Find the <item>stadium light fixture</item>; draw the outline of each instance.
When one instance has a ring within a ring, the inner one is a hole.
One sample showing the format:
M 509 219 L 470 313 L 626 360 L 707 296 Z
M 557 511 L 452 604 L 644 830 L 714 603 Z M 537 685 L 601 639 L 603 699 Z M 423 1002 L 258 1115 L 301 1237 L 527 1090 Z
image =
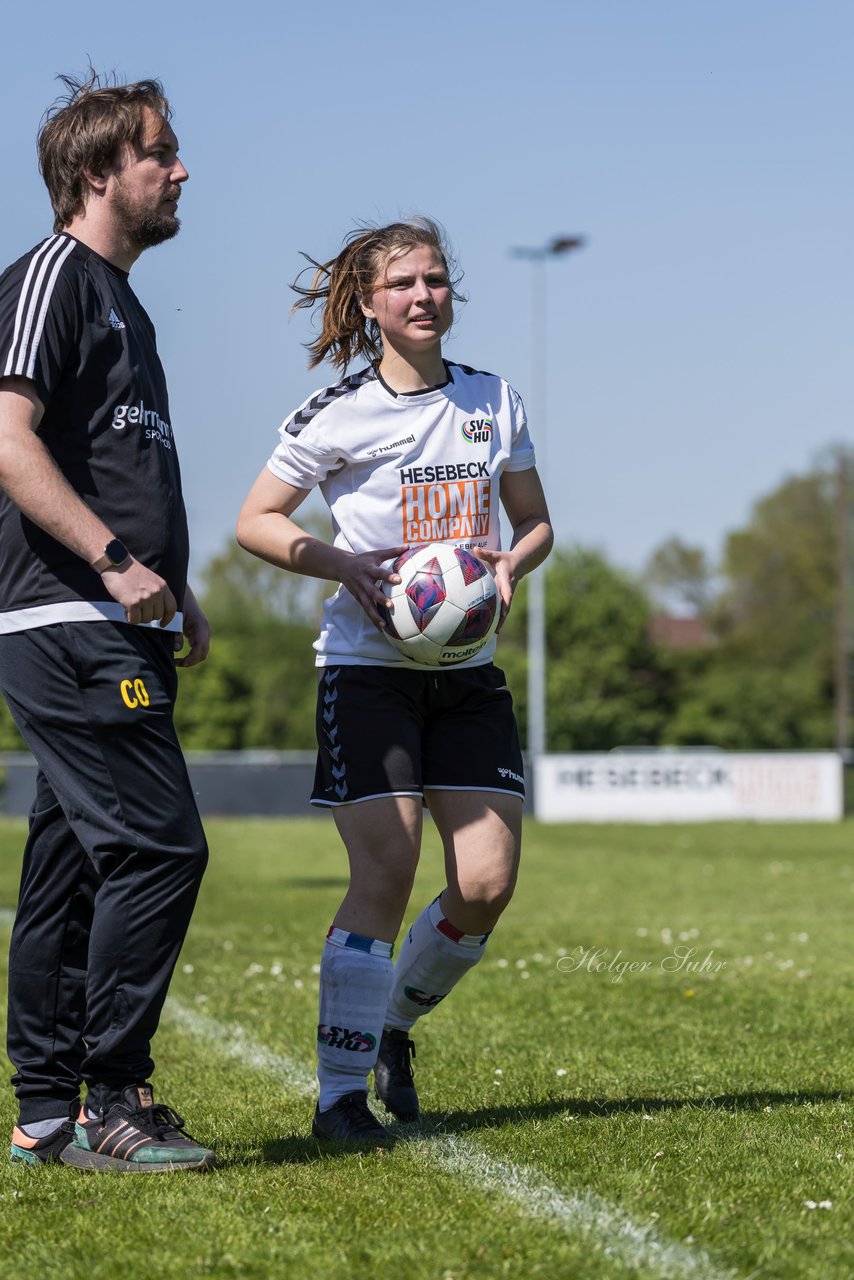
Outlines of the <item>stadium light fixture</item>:
M 585 238 L 575 235 L 557 235 L 543 246 L 513 246 L 509 251 L 511 257 L 528 260 L 531 264 L 531 390 L 529 401 L 537 444 L 538 468 L 541 476 L 546 474 L 546 452 L 547 334 L 545 265 L 548 260 L 585 247 Z M 546 655 L 546 598 L 545 569 L 533 572 L 528 581 L 527 676 L 527 749 L 530 757 L 544 754 L 547 747 Z

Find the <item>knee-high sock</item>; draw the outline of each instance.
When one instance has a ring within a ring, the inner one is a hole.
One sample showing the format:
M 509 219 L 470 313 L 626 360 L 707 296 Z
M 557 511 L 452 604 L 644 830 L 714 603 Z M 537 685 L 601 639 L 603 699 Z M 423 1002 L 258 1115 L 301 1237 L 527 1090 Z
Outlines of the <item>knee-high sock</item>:
M 367 1077 L 375 1063 L 393 977 L 392 944 L 332 927 L 329 931 L 321 960 L 320 979 L 320 1007 L 318 1033 L 318 1079 L 320 1083 L 319 1109 L 327 1110 L 342 1096 L 355 1090 L 367 1089 Z
M 489 935 L 468 935 L 461 932 L 443 915 L 438 897 L 413 922 L 400 948 L 399 957 L 394 969 L 394 982 L 385 1018 L 385 1026 L 408 1031 L 418 1018 L 436 1006 L 481 958 Z

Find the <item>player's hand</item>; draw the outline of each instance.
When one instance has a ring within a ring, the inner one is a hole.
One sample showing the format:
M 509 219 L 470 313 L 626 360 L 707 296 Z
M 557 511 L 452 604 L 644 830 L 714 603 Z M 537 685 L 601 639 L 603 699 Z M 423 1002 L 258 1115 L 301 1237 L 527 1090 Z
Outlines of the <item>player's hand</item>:
M 381 631 L 386 629 L 386 610 L 387 600 L 381 588 L 381 582 L 399 583 L 401 577 L 393 571 L 389 563 L 406 550 L 406 545 L 361 553 L 344 553 L 343 567 L 339 576 L 342 583 L 361 606 L 374 626 Z
M 471 554 L 489 566 L 493 571 L 501 603 L 500 619 L 496 629 L 496 634 L 500 631 L 509 612 L 517 582 L 514 558 L 510 552 L 493 550 L 488 548 L 472 547 Z
M 166 581 L 136 560 L 131 557 L 119 566 L 105 570 L 101 576 L 108 591 L 115 600 L 124 606 L 126 622 L 138 624 L 157 621 L 165 628 L 173 619 L 177 610 L 175 599 Z
M 187 586 L 183 604 L 183 636 L 175 636 L 175 652 L 182 650 L 184 638 L 190 643 L 189 651 L 182 657 L 175 659 L 176 666 L 191 667 L 199 664 L 205 660 L 209 654 L 211 638 L 211 627 L 204 613 L 195 598 L 191 589 Z

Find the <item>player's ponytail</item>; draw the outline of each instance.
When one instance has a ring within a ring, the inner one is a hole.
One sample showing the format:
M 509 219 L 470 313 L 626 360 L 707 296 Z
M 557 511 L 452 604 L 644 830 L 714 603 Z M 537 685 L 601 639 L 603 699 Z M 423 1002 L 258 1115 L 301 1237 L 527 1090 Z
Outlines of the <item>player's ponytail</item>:
M 313 368 L 327 358 L 343 372 L 352 361 L 360 357 L 372 363 L 379 361 L 383 355 L 380 329 L 376 320 L 365 316 L 361 308 L 362 301 L 370 298 L 389 261 L 423 244 L 434 249 L 441 255 L 449 275 L 453 298 L 457 301 L 465 300 L 456 290 L 462 275 L 450 276 L 456 266 L 441 226 L 423 215 L 382 227 L 360 227 L 348 234 L 338 255 L 327 262 L 319 262 L 304 254 L 314 272 L 310 285 L 301 285 L 299 275 L 291 287 L 300 295 L 292 310 L 311 308 L 320 303 L 321 331 L 317 338 L 306 345 L 311 357 L 308 368 Z

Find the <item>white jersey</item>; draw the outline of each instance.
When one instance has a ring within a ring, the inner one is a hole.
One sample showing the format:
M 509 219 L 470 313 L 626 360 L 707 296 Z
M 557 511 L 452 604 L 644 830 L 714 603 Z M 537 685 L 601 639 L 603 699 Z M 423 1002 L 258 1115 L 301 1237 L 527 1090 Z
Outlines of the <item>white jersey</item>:
M 280 443 L 267 464 L 274 475 L 298 489 L 319 486 L 332 514 L 335 546 L 354 554 L 399 545 L 445 542 L 462 548 L 483 547 L 500 550 L 499 483 L 502 472 L 531 469 L 535 462 L 521 398 L 504 379 L 448 362 L 448 380 L 443 386 L 412 394 L 395 394 L 371 367 L 311 396 L 280 428 Z M 431 669 L 405 658 L 376 630 L 352 595 L 342 585 L 325 603 L 321 632 L 315 644 L 318 665 L 378 665 Z M 489 663 L 496 647 L 494 636 L 487 646 L 461 667 Z

